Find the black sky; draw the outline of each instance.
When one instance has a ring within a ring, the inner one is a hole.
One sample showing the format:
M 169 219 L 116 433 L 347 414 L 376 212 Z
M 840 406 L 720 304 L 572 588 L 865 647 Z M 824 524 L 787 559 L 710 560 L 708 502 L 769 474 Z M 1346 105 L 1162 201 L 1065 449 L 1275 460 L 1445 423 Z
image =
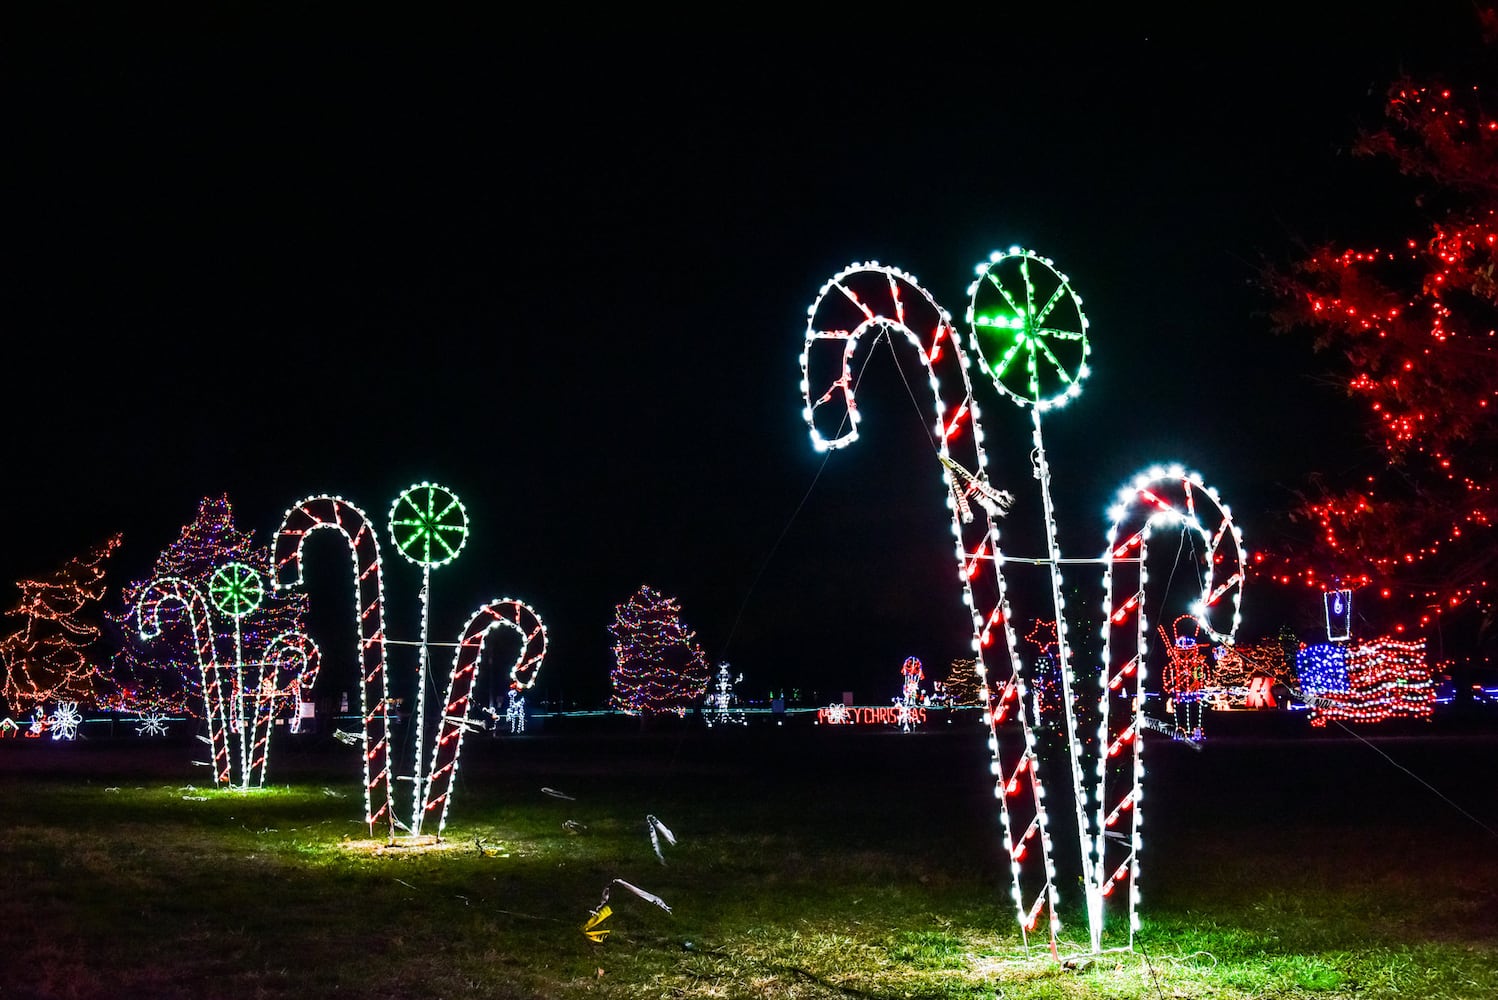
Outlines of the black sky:
M 940 40 L 823 38 L 794 46 L 746 38 L 673 42 L 425 33 L 404 43 L 297 42 L 223 31 L 175 36 L 96 32 L 12 45 L 5 72 L 7 265 L 0 279 L 6 350 L 3 580 L 44 571 L 116 530 L 126 533 L 118 575 L 140 577 L 205 495 L 229 492 L 241 523 L 268 539 L 288 503 L 317 492 L 342 493 L 381 520 L 399 489 L 428 478 L 458 491 L 473 520 L 468 550 L 435 578 L 434 632 L 454 634 L 481 600 L 508 595 L 528 600 L 551 625 L 554 649 L 542 687 L 587 700 L 606 685 L 611 608 L 644 581 L 677 595 L 712 659 L 729 658 L 752 692 L 785 686 L 893 697 L 905 654 L 944 666 L 967 646 L 939 482 L 918 417 L 887 358 L 861 390 L 865 439 L 822 464 L 801 424 L 797 361 L 808 307 L 823 281 L 849 262 L 872 258 L 910 270 L 959 318 L 973 264 L 1019 243 L 1055 258 L 1087 301 L 1095 365 L 1080 401 L 1046 423 L 1066 551 L 1097 554 L 1111 492 L 1147 463 L 1180 460 L 1222 490 L 1253 548 L 1309 471 L 1347 472 L 1365 457 L 1345 403 L 1315 377 L 1333 365 L 1298 340 L 1270 335 L 1252 279 L 1260 260 L 1291 257 L 1296 241 L 1380 233 L 1409 197 L 1387 170 L 1346 154 L 1358 125 L 1376 123 L 1384 87 L 1401 69 L 1460 68 L 1477 43 L 1469 8 L 1425 4 L 1404 12 L 1236 24 L 1136 23 L 1059 37 L 1053 21 Z M 985 396 L 993 478 L 1030 493 L 1026 416 Z M 392 627 L 414 626 L 415 571 L 388 560 Z M 1248 592 L 1248 632 L 1271 633 L 1285 612 Z M 1094 573 L 1077 574 L 1089 607 Z

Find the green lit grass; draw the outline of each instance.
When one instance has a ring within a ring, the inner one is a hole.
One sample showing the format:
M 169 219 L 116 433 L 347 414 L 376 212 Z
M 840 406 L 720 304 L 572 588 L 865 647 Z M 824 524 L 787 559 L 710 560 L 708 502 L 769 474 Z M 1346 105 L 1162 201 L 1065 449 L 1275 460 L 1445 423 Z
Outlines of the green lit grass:
M 1375 997 L 1470 998 L 1498 996 L 1498 868 L 1487 861 L 1498 844 L 1468 823 L 1287 818 L 1244 824 L 1164 808 L 1145 870 L 1145 926 L 1136 951 L 1080 959 L 1082 924 L 1071 911 L 1058 965 L 1043 947 L 1026 954 L 1006 911 L 978 742 L 873 742 L 828 757 L 809 736 L 792 751 L 733 751 L 700 734 L 681 739 L 615 738 L 594 747 L 557 740 L 469 747 L 452 821 L 441 849 L 372 849 L 350 757 L 334 749 L 285 765 L 290 783 L 247 795 L 194 789 L 170 778 L 174 758 L 161 751 L 134 781 L 127 750 L 109 757 L 115 770 L 102 779 L 35 766 L 43 747 L 23 748 L 31 766 L 11 769 L 0 755 L 0 890 L 10 905 L 0 930 L 0 996 L 307 997 L 930 997 L 985 998 Z M 615 887 L 609 939 L 592 944 L 579 928 L 615 876 L 657 893 L 674 907 L 671 915 Z M 645 814 L 658 814 L 679 836 L 663 867 L 650 851 Z M 576 803 L 540 795 L 542 784 L 566 789 Z M 580 835 L 563 830 L 565 818 L 587 825 Z

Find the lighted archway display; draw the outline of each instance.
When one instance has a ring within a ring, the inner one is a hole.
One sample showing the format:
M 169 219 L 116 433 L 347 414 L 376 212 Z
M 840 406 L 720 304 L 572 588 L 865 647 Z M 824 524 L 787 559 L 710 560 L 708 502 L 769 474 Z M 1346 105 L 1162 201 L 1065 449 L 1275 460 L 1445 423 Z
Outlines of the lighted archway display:
M 801 364 L 805 419 L 817 451 L 846 447 L 858 438 L 857 385 L 864 365 L 878 343 L 907 344 L 920 363 L 934 398 L 933 445 L 947 492 L 962 601 L 970 610 L 994 775 L 1017 919 L 1026 941 L 1045 913 L 1051 940 L 1059 927 L 1053 846 L 1024 674 L 1020 669 L 1004 564 L 997 521 L 1012 499 L 990 483 L 979 411 L 969 379 L 969 362 L 949 315 L 913 277 L 895 268 L 869 262 L 845 268 L 824 285 L 810 308 Z M 1216 499 L 1183 471 L 1175 485 L 1156 483 L 1166 494 L 1148 493 L 1143 482 L 1117 513 L 1109 552 L 1100 559 L 1063 559 L 1059 550 L 1041 416 L 1076 397 L 1089 371 L 1087 322 L 1069 279 L 1050 260 L 1014 247 L 979 266 L 969 293 L 969 345 L 1001 394 L 1031 413 L 1032 471 L 1040 486 L 1047 550 L 1043 558 L 1017 560 L 1048 567 L 1051 609 L 1058 624 L 1055 647 L 1073 790 L 1092 949 L 1101 950 L 1104 901 L 1123 878 L 1137 878 L 1142 765 L 1139 749 L 1143 638 L 1126 654 L 1122 637 L 1113 640 L 1117 670 L 1100 665 L 1098 693 L 1103 748 L 1092 778 L 1083 772 L 1084 748 L 1073 707 L 1076 695 L 1060 568 L 1068 562 L 1104 563 L 1110 628 L 1141 635 L 1146 578 L 1143 546 L 1152 527 L 1168 518 L 1203 535 L 1202 551 L 1237 553 L 1238 537 L 1230 522 L 1197 516 L 1196 494 Z M 1243 576 L 1218 562 L 1209 565 L 1197 613 L 1215 637 L 1230 638 Z M 1109 833 L 1124 811 L 1132 812 L 1134 828 L 1120 861 Z M 1123 791 L 1109 762 L 1131 744 L 1131 769 Z M 1163 503 L 1134 524 L 1131 504 L 1151 496 Z M 1137 884 L 1128 895 L 1129 943 L 1137 926 Z M 1134 694 L 1134 712 L 1109 711 L 1108 702 Z M 1234 609 L 1233 621 L 1209 624 L 1224 601 Z M 1124 597 L 1121 587 L 1132 572 L 1134 590 Z

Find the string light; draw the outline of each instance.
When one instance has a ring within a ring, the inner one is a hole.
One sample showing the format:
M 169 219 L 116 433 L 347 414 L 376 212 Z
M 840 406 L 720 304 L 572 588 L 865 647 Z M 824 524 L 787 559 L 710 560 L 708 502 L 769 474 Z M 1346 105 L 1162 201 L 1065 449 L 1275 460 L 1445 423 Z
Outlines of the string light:
M 21 620 L 18 628 L 0 640 L 0 667 L 4 667 L 0 695 L 17 712 L 49 701 L 94 702 L 106 694 L 109 682 L 93 660 L 92 649 L 102 631 L 88 619 L 105 594 L 104 579 L 109 559 L 123 540 L 118 533 L 101 544 L 72 559 L 50 575 L 17 581 L 21 599 L 8 615 Z
M 1347 359 L 1346 389 L 1366 404 L 1367 434 L 1382 452 L 1383 465 L 1361 482 L 1322 487 L 1295 515 L 1312 529 L 1308 543 L 1265 560 L 1266 576 L 1320 590 L 1372 588 L 1380 600 L 1363 602 L 1359 615 L 1399 632 L 1427 632 L 1456 612 L 1480 623 L 1494 614 L 1494 523 L 1498 516 L 1498 483 L 1491 457 L 1498 445 L 1493 415 L 1498 403 L 1498 335 L 1491 318 L 1498 292 L 1493 276 L 1498 257 L 1498 130 L 1478 88 L 1448 88 L 1402 78 L 1386 92 L 1385 125 L 1360 139 L 1356 151 L 1383 159 L 1424 184 L 1423 202 L 1440 207 L 1424 233 L 1379 247 L 1322 246 L 1270 281 L 1281 329 L 1310 329 L 1317 349 L 1336 349 Z M 1450 622 L 1439 631 L 1448 646 L 1455 635 Z
M 643 584 L 627 601 L 616 605 L 614 622 L 610 626 L 616 665 L 611 673 L 612 707 L 626 714 L 647 717 L 660 714 L 674 714 L 680 717 L 701 702 L 708 683 L 708 664 L 694 633 L 681 619 L 679 601 Z

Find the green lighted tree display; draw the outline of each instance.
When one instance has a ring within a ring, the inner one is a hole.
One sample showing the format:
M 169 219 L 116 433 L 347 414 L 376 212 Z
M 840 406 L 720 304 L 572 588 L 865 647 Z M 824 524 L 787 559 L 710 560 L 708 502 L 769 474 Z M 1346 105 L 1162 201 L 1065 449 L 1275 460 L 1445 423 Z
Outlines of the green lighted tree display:
M 1354 152 L 1389 163 L 1417 187 L 1418 230 L 1390 234 L 1386 242 L 1357 246 L 1324 244 L 1267 280 L 1278 304 L 1273 317 L 1278 330 L 1310 330 L 1318 349 L 1339 352 L 1347 361 L 1341 377 L 1348 395 L 1367 402 L 1367 435 L 1377 445 L 1379 458 L 1351 480 L 1316 479 L 1291 518 L 1309 529 L 1308 548 L 1268 565 L 1280 583 L 1299 582 L 1319 590 L 1340 586 L 1364 589 L 1359 616 L 1398 631 L 1423 630 L 1444 617 L 1448 643 L 1464 617 L 1489 642 L 1495 635 L 1494 586 L 1498 581 L 1498 419 L 1498 278 L 1498 110 L 1482 86 L 1402 78 L 1388 89 L 1383 126 L 1360 135 Z M 1482 13 L 1487 45 L 1492 48 L 1498 20 L 1489 12 Z
M 102 633 L 94 620 L 106 589 L 104 579 L 107 563 L 123 539 L 118 533 L 101 544 L 72 559 L 50 575 L 16 582 L 21 594 L 19 602 L 8 614 L 21 620 L 18 628 L 0 640 L 0 669 L 4 669 L 0 693 L 12 712 L 23 712 L 50 700 L 96 705 L 110 685 L 106 676 L 95 663 L 95 647 Z
M 701 703 L 709 681 L 709 665 L 694 633 L 682 620 L 678 601 L 643 584 L 627 601 L 616 606 L 615 620 L 610 628 L 616 665 L 612 673 L 612 708 L 643 718 L 668 713 L 681 716 Z

